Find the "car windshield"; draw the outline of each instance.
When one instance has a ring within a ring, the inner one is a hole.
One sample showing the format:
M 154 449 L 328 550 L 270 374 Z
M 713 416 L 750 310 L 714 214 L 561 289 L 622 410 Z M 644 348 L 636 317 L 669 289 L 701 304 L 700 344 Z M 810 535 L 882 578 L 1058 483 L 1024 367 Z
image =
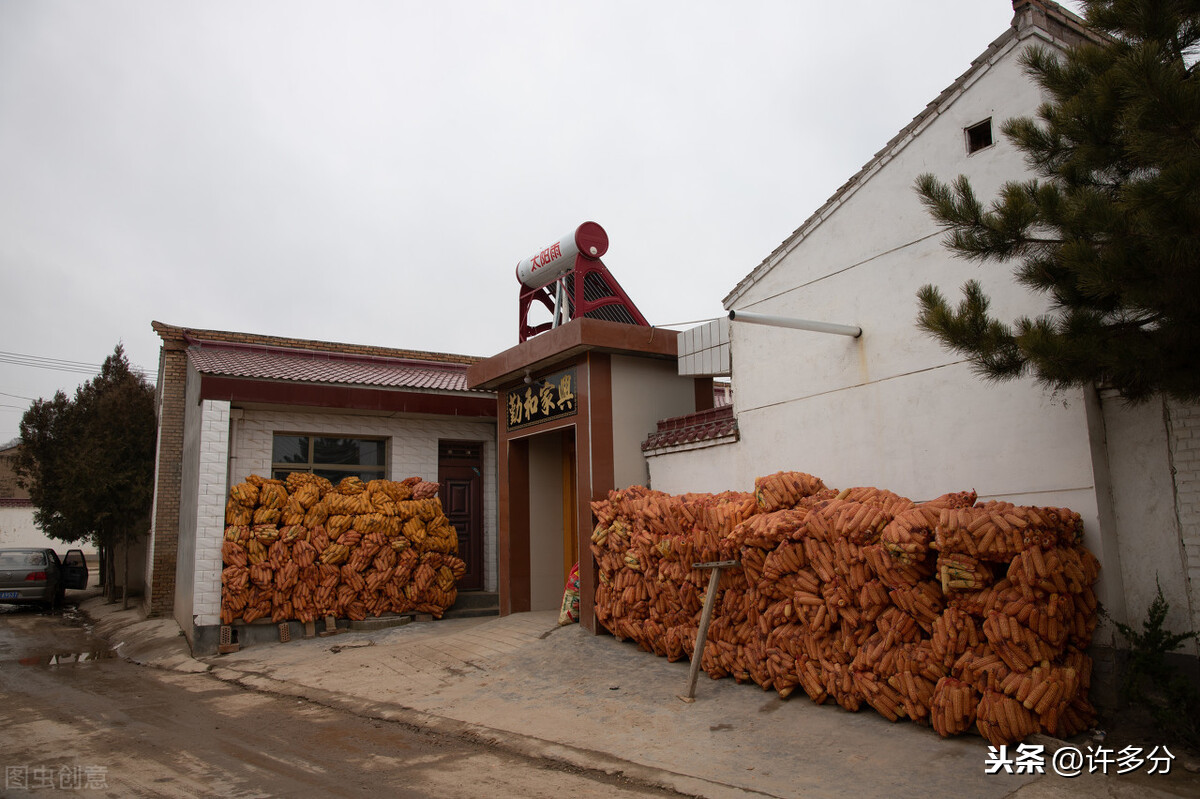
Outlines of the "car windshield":
M 18 550 L 16 551 L 0 551 L 0 569 L 17 569 L 27 567 L 37 567 L 47 565 L 45 552 L 37 550 Z

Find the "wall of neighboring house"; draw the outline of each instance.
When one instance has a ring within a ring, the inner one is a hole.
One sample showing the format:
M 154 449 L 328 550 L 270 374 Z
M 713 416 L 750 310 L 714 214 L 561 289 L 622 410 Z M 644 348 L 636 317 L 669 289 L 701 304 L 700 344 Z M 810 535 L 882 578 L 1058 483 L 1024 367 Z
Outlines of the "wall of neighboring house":
M 1004 320 L 1045 307 L 1011 280 L 1009 267 L 975 267 L 947 254 L 938 230 L 913 189 L 917 175 L 930 171 L 945 181 L 965 173 L 981 197 L 993 196 L 1005 178 L 1026 173 L 1022 155 L 996 132 L 996 144 L 968 155 L 963 129 L 981 121 L 1035 113 L 1041 96 L 1018 67 L 1015 42 L 989 68 L 848 193 L 761 278 L 731 303 L 739 310 L 862 326 L 863 336 L 855 338 L 732 323 L 734 401 L 743 447 L 756 455 L 740 463 L 754 472 L 739 475 L 738 485 L 749 485 L 755 476 L 793 467 L 816 474 L 834 486 L 879 485 L 919 499 L 974 486 L 986 497 L 1042 494 L 1076 501 L 1093 489 L 1082 392 L 1049 394 L 1029 381 L 992 384 L 976 379 L 968 363 L 916 328 L 918 288 L 931 282 L 956 301 L 959 287 L 968 279 L 978 279 L 993 299 L 993 312 Z
M 63 543 L 47 537 L 36 525 L 33 518 L 34 508 L 28 501 L 11 501 L 13 502 L 0 504 L 0 547 L 31 547 L 36 548 L 49 547 L 57 549 L 64 547 Z
M 34 521 L 34 507 L 29 498 L 29 492 L 19 485 L 14 463 L 20 447 L 14 446 L 0 451 L 0 547 L 53 548 L 61 554 L 69 548 L 82 548 L 86 553 L 95 554 L 95 547 L 89 542 L 68 544 L 48 537 Z
M 750 487 L 755 476 L 795 468 L 816 474 L 835 486 L 877 484 L 919 499 L 973 486 L 986 496 L 1083 496 L 1092 490 L 1082 393 L 1049 394 L 1028 381 L 988 385 L 976 378 L 967 363 L 915 328 L 918 288 L 933 282 L 953 297 L 966 279 L 978 278 L 992 297 L 994 313 L 1005 319 L 1044 307 L 1010 279 L 1008 268 L 973 267 L 947 254 L 941 236 L 912 187 L 918 174 L 931 171 L 945 181 L 966 173 L 981 196 L 993 195 L 1006 177 L 1026 171 L 1021 154 L 995 131 L 996 144 L 969 155 L 964 129 L 990 117 L 993 121 L 1035 112 L 1041 97 L 1016 64 L 1020 45 L 1014 40 L 988 67 L 841 195 L 795 240 L 774 257 L 775 265 L 729 302 L 735 309 L 862 326 L 863 336 L 852 338 L 734 322 L 732 328 L 734 403 L 742 440 L 735 447 L 748 455 L 715 457 L 736 469 L 731 487 Z
M 1141 622 L 1160 585 L 1171 607 L 1165 625 L 1174 632 L 1200 628 L 1200 407 L 1159 400 L 1131 407 L 1112 394 L 1103 396 L 1104 426 L 1121 563 L 1127 616 L 1135 627 Z M 1189 642 L 1181 651 L 1200 653 L 1195 642 Z

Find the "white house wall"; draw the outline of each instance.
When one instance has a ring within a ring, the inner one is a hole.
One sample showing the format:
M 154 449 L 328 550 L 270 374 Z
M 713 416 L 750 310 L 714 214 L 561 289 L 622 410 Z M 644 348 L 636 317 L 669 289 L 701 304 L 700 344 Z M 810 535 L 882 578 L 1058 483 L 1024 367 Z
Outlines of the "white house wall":
M 1134 406 L 1125 405 L 1117 396 L 1106 396 L 1103 404 L 1106 439 L 1112 478 L 1112 491 L 1119 536 L 1120 558 L 1125 578 L 1126 614 L 1132 622 L 1141 622 L 1160 585 L 1170 606 L 1165 627 L 1175 631 L 1199 629 L 1200 545 L 1200 497 L 1185 490 L 1175 493 L 1173 480 L 1199 487 L 1200 448 L 1192 442 L 1200 442 L 1200 414 L 1196 406 L 1170 406 L 1160 401 Z M 1186 645 L 1191 654 L 1198 652 L 1194 641 Z
M 177 551 L 174 615 L 188 639 L 194 645 L 194 626 L 219 625 L 222 568 L 221 543 L 223 539 L 225 506 L 227 490 L 230 402 L 199 399 L 199 374 L 189 365 L 186 387 L 178 546 Z
M 34 509 L 31 505 L 23 507 L 0 507 L 0 547 L 59 548 L 63 543 L 47 537 L 36 525 L 33 517 Z
M 1021 153 L 998 132 L 1003 119 L 1035 113 L 1042 97 L 1016 61 L 1024 45 L 1014 41 L 994 54 L 990 62 L 834 200 L 772 257 L 773 267 L 754 275 L 727 299 L 728 308 L 862 327 L 860 339 L 734 322 L 731 327 L 734 407 L 741 435 L 737 445 L 650 458 L 654 486 L 666 490 L 710 490 L 718 485 L 746 490 L 756 477 L 787 468 L 814 473 L 832 486 L 876 485 L 920 500 L 973 487 L 982 498 L 1071 507 L 1083 516 L 1088 544 L 1109 568 L 1098 587 L 1102 602 L 1121 597 L 1120 557 L 1100 526 L 1109 506 L 1097 499 L 1087 398 L 1082 391 L 1049 392 L 1028 380 L 988 384 L 974 375 L 968 363 L 916 328 L 918 288 L 931 282 L 956 305 L 965 280 L 979 279 L 1000 319 L 1042 312 L 1046 303 L 1012 281 L 1010 264 L 977 265 L 952 257 L 913 187 L 919 174 L 930 172 L 946 183 L 965 173 L 980 197 L 990 201 L 1005 180 L 1028 174 Z M 966 152 L 965 128 L 991 117 L 995 144 L 971 155 Z
M 748 471 L 741 467 L 738 461 L 745 451 L 733 443 L 694 449 L 683 449 L 679 451 L 660 454 L 647 458 L 650 478 L 649 488 L 671 494 L 682 494 L 692 492 L 718 493 L 728 490 L 752 490 L 752 483 L 747 484 L 741 476 Z
M 788 255 L 734 303 L 738 309 L 862 326 L 859 339 L 733 323 L 735 410 L 741 431 L 741 447 L 755 454 L 742 481 L 783 468 L 807 470 L 838 486 L 876 484 L 920 499 L 973 486 L 985 497 L 1040 494 L 1048 505 L 1057 493 L 1093 489 L 1083 395 L 1079 392 L 1048 393 L 1029 381 L 990 384 L 975 378 L 969 365 L 915 327 L 918 288 L 929 282 L 939 286 L 956 302 L 959 287 L 969 278 L 981 279 L 1001 319 L 1039 310 L 1042 304 L 1013 282 L 1008 265 L 976 267 L 951 257 L 912 186 L 919 173 L 932 172 L 944 181 L 966 173 L 981 196 L 992 196 L 1004 177 L 1024 173 L 1022 155 L 996 132 L 997 144 L 968 156 L 963 128 L 989 117 L 995 121 L 1036 111 L 1040 97 L 1016 63 L 1018 47 L 999 52 L 998 60 L 840 203 Z
M 215 625 L 220 623 L 221 575 L 223 567 L 221 549 L 224 528 L 225 508 L 229 488 L 227 484 L 229 441 L 230 405 L 228 401 L 205 400 L 199 405 L 200 427 L 200 448 L 198 462 L 199 486 L 196 511 L 196 537 L 194 561 L 194 623 L 199 626 Z
M 90 541 L 85 541 L 68 544 L 49 537 L 34 522 L 34 507 L 30 505 L 21 507 L 0 506 L 0 547 L 53 548 L 61 554 L 68 548 L 79 548 L 88 553 L 95 553 L 95 548 Z
M 735 404 L 751 407 L 873 382 L 954 363 L 959 359 L 914 327 L 917 310 L 916 289 L 933 282 L 956 301 L 959 287 L 969 278 L 981 280 L 993 301 L 993 311 L 1003 319 L 1040 310 L 1041 303 L 1031 306 L 1030 294 L 1012 282 L 1010 267 L 1003 265 L 975 266 L 949 256 L 941 243 L 942 236 L 912 188 L 919 173 L 932 172 L 945 182 L 966 173 L 980 197 L 992 197 L 1005 177 L 1025 173 L 1022 155 L 996 132 L 997 143 L 970 156 L 966 152 L 963 127 L 992 116 L 997 129 L 1002 118 L 1035 112 L 1040 97 L 1015 63 L 1016 50 L 1008 50 L 1005 58 L 989 70 L 895 154 L 827 213 L 831 214 L 732 305 L 739 310 L 795 316 L 834 323 L 860 325 L 865 330 L 862 339 L 733 324 L 736 385 Z M 770 357 L 776 353 L 803 353 L 803 359 Z

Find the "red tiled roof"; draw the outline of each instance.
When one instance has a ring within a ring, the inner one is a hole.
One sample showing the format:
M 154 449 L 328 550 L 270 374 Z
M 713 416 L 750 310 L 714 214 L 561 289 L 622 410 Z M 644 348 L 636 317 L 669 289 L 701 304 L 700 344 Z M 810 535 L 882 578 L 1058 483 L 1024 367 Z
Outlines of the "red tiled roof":
M 456 354 L 392 348 L 378 346 L 293 338 L 250 333 L 188 328 L 152 321 L 151 326 L 166 345 L 184 346 L 197 343 L 218 344 L 229 344 L 236 347 L 249 345 L 270 348 L 278 348 L 350 355 L 368 356 L 448 363 L 475 364 L 483 358 Z
M 315 350 L 193 341 L 188 348 L 189 359 L 198 371 L 205 374 L 254 379 L 444 391 L 468 392 L 466 378 L 467 364 L 348 354 Z
M 28 507 L 32 508 L 33 504 L 32 500 L 28 498 L 10 498 L 0 498 L 0 507 L 8 507 L 19 508 Z
M 738 427 L 732 405 L 728 404 L 711 409 L 658 421 L 656 432 L 650 435 L 641 445 L 643 451 L 703 442 L 738 435 Z

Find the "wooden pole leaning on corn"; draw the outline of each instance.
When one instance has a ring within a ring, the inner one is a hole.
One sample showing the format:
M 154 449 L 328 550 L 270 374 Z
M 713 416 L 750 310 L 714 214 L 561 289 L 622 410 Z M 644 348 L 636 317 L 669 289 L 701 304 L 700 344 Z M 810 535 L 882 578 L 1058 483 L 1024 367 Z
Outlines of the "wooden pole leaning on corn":
M 711 619 L 722 569 L 740 567 L 740 561 L 734 560 L 692 563 L 692 569 L 711 570 L 707 591 L 700 621 L 693 655 L 691 662 L 686 693 L 677 697 L 686 703 L 693 703 L 696 685 L 704 648 L 707 638 L 707 632 Z

